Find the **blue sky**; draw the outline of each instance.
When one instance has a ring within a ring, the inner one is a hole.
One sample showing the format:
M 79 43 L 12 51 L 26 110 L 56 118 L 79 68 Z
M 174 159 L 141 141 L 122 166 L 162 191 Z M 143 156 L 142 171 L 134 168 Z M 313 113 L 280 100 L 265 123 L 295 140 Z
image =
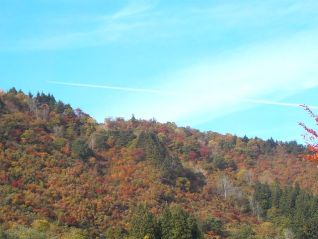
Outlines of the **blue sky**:
M 189 126 L 205 130 L 266 138 L 272 137 L 279 140 L 297 140 L 302 143 L 301 135 L 303 131 L 296 123 L 300 121 L 311 122 L 306 114 L 297 104 L 317 106 L 318 74 L 318 4 L 317 0 L 295 1 L 290 0 L 228 1 L 156 1 L 54 0 L 31 0 L 27 1 L 13 0 L 2 0 L 0 11 L 0 88 L 6 90 L 14 86 L 27 92 L 43 91 L 53 93 L 56 97 L 75 107 L 80 107 L 101 122 L 106 117 L 129 117 L 134 113 L 137 118 L 155 118 L 160 122 L 174 121 L 183 126 Z

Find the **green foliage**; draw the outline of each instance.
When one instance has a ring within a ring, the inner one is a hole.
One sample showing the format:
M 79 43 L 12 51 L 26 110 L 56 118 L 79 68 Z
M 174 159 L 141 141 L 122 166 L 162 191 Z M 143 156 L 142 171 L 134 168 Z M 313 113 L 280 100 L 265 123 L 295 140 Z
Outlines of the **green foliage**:
M 61 138 L 57 137 L 53 140 L 53 145 L 55 149 L 60 150 L 67 144 L 67 140 L 65 138 Z
M 229 141 L 224 140 L 220 140 L 219 142 L 219 146 L 222 150 L 229 151 L 235 147 L 236 143 L 236 139 L 234 136 L 233 139 Z
M 119 239 L 126 238 L 124 237 L 128 234 L 127 233 L 122 227 L 117 226 L 115 227 L 111 227 L 106 230 L 105 235 L 106 239 Z
M 132 131 L 130 130 L 109 130 L 106 135 L 106 136 L 114 141 L 114 146 L 117 147 L 121 147 L 128 146 L 136 137 Z
M 240 226 L 240 228 L 232 234 L 230 238 L 233 239 L 254 239 L 255 237 L 255 233 L 250 225 L 246 224 L 248 225 L 244 225 Z
M 175 207 L 177 208 L 167 209 L 165 210 L 160 219 L 160 223 L 161 229 L 162 239 L 197 239 L 202 238 L 201 232 L 195 219 L 182 209 L 179 207 Z
M 160 234 L 157 221 L 153 214 L 149 211 L 145 205 L 140 205 L 135 211 L 133 216 L 131 220 L 130 233 L 129 233 L 131 237 L 136 239 L 143 238 L 147 236 L 150 239 L 159 239 Z
M 135 212 L 132 218 L 130 225 L 131 225 L 129 233 L 130 237 L 136 239 L 140 238 L 159 239 L 202 239 L 202 234 L 195 218 L 179 207 L 165 209 L 164 211 L 158 219 L 148 210 L 146 206 L 139 206 Z
M 48 221 L 47 220 L 43 220 L 39 219 L 34 221 L 33 220 L 32 227 L 33 228 L 36 230 L 41 232 L 45 232 L 49 230 L 50 229 L 50 225 Z
M 159 166 L 162 166 L 162 161 L 167 157 L 167 153 L 165 148 L 160 141 L 156 134 L 152 132 L 141 132 L 138 137 L 135 146 L 136 148 L 140 148 L 145 150 L 146 158 L 147 158 L 153 161 Z
M 262 184 L 258 182 L 255 185 L 255 192 L 254 196 L 256 201 L 259 203 L 260 207 L 262 210 L 261 215 L 264 216 L 266 215 L 266 210 L 270 209 L 271 208 L 272 196 L 271 190 L 269 186 L 266 184 Z
M 217 155 L 218 156 L 214 156 L 213 159 L 213 163 L 215 168 L 222 170 L 226 168 L 228 167 L 226 166 L 228 166 L 226 161 L 225 161 L 224 157 Z
M 307 193 L 301 190 L 297 184 L 295 187 L 287 187 L 283 189 L 277 183 L 271 188 L 266 184 L 262 184 L 258 183 L 255 188 L 255 198 L 264 210 L 270 219 L 277 224 L 292 228 L 296 239 L 303 239 L 318 238 L 317 230 L 318 210 L 318 197 Z
M 209 232 L 213 232 L 219 234 L 220 236 L 223 232 L 223 225 L 221 221 L 217 219 L 211 217 L 207 219 L 202 223 L 202 231 L 205 233 Z
M 23 226 L 17 226 L 13 228 L 8 230 L 7 233 L 8 239 L 43 239 L 47 239 L 46 233 L 40 232 L 32 228 L 28 228 Z
M 8 238 L 6 233 L 5 230 L 4 231 L 2 227 L 0 227 L 0 239 L 7 239 Z
M 303 145 L 299 144 L 295 141 L 289 141 L 291 142 L 286 142 L 285 145 L 287 153 L 292 154 L 302 154 L 300 153 L 304 152 L 305 148 Z
M 80 229 L 75 228 L 71 228 L 70 230 L 61 237 L 61 239 L 88 239 L 88 237 L 87 237 L 85 232 Z
M 282 193 L 282 191 L 279 183 L 277 182 L 275 182 L 274 186 L 273 186 L 271 195 L 272 199 L 272 206 L 276 208 L 279 208 L 280 200 Z
M 2 230 L 2 237 L 9 235 L 19 238 L 23 235 L 39 238 L 97 238 L 104 233 L 107 238 L 132 238 L 145 233 L 142 238 L 201 238 L 200 228 L 193 216 L 177 207 L 186 208 L 197 215 L 217 215 L 227 224 L 223 227 L 219 220 L 209 219 L 201 224 L 204 232 L 226 236 L 225 228 L 232 228 L 234 221 L 255 222 L 255 218 L 248 209 L 258 210 L 257 206 L 261 206 L 264 218 L 270 219 L 273 225 L 281 230 L 291 227 L 297 238 L 315 238 L 318 202 L 317 197 L 294 188 L 283 188 L 279 185 L 272 187 L 257 185 L 255 196 L 259 202 L 254 205 L 250 204 L 249 198 L 255 176 L 266 180 L 279 172 L 281 182 L 296 180 L 317 192 L 315 188 L 316 172 L 309 167 L 305 167 L 306 176 L 302 177 L 300 168 L 306 163 L 296 159 L 298 154 L 304 151 L 302 147 L 292 142 L 287 143 L 244 138 L 228 135 L 222 135 L 212 132 L 203 132 L 187 127 L 178 127 L 173 123 L 161 123 L 154 121 L 138 120 L 133 117 L 127 121 L 120 119 L 106 121 L 106 125 L 98 124 L 85 113 L 59 101 L 49 94 L 38 93 L 35 97 L 13 89 L 6 93 L 0 93 L 0 220 L 8 231 Z M 229 180 L 223 186 L 231 196 L 224 201 L 217 195 L 220 170 L 224 170 Z M 129 216 L 136 201 L 143 201 L 151 205 L 154 215 L 146 210 L 136 213 L 131 222 Z M 160 216 L 160 212 L 169 204 L 173 204 L 173 208 L 167 210 Z M 239 177 L 234 172 L 237 168 L 246 172 Z M 123 225 L 119 227 L 107 229 L 110 225 Z M 33 221 L 31 226 L 14 226 L 14 224 L 28 225 Z M 82 229 L 70 229 L 71 225 Z M 128 232 L 130 224 L 132 230 Z
M 178 176 L 182 174 L 183 168 L 180 160 L 174 157 L 169 157 L 166 149 L 157 136 L 157 135 L 151 132 L 149 133 L 145 132 L 141 132 L 137 139 L 135 143 L 135 147 L 143 149 L 145 153 L 146 159 L 151 160 L 155 165 L 157 167 L 161 170 L 162 174 L 163 182 L 168 183 L 173 183 Z
M 40 106 L 44 104 L 47 104 L 51 109 L 55 106 L 56 102 L 56 101 L 53 95 L 49 94 L 47 95 L 42 92 L 43 93 L 37 93 L 36 98 L 35 96 L 35 101 L 38 106 Z
M 95 148 L 98 150 L 105 150 L 107 148 L 107 144 L 106 142 L 108 138 L 107 132 L 105 131 L 99 131 L 101 132 L 96 132 L 95 136 L 94 134 L 95 139 L 93 140 L 95 140 L 94 145 L 95 143 Z
M 74 157 L 82 159 L 87 159 L 91 154 L 92 156 L 92 152 L 87 143 L 85 139 L 80 138 L 75 140 L 74 141 L 72 144 L 72 153 Z
M 187 178 L 183 177 L 178 177 L 176 181 L 176 187 L 183 191 L 188 192 L 190 191 L 190 188 L 191 184 L 189 180 Z
M 18 93 L 15 87 L 13 87 L 9 89 L 8 94 L 12 94 L 16 95 Z
M 0 99 L 0 113 L 4 113 L 5 111 L 5 105 L 1 98 Z

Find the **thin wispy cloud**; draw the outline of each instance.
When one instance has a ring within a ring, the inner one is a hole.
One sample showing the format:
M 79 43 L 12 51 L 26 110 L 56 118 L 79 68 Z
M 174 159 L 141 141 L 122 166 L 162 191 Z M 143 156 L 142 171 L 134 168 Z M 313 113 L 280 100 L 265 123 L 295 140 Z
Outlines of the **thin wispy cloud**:
M 84 17 L 85 21 L 77 21 L 79 15 L 63 17 L 54 21 L 59 22 L 56 26 L 50 25 L 53 30 L 51 31 L 43 26 L 43 33 L 40 31 L 31 37 L 27 36 L 22 36 L 14 41 L 14 45 L 10 40 L 10 45 L 0 48 L 0 50 L 58 50 L 106 45 L 112 43 L 124 43 L 170 39 L 180 39 L 190 36 L 196 38 L 205 37 L 212 34 L 214 40 L 218 38 L 222 39 L 222 35 L 226 35 L 230 32 L 235 33 L 236 29 L 241 28 L 246 32 L 252 31 L 251 37 L 270 35 L 274 34 L 279 35 L 290 31 L 290 27 L 285 27 L 292 25 L 296 28 L 301 24 L 307 28 L 313 26 L 318 18 L 314 10 L 317 3 L 310 1 L 310 4 L 304 2 L 282 1 L 277 5 L 277 1 L 257 1 L 252 3 L 248 3 L 240 1 L 228 2 L 197 4 L 195 5 L 187 4 L 175 7 L 160 9 L 156 1 L 131 1 L 113 13 L 90 15 Z M 74 26 L 64 32 L 63 23 L 67 24 L 74 21 Z M 273 26 L 268 32 L 267 26 Z M 311 21 L 307 20 L 311 17 Z M 86 27 L 86 22 L 89 23 Z
M 281 19 L 282 23 L 286 24 L 286 22 L 296 22 L 294 21 L 301 22 L 307 20 L 308 15 L 312 17 L 316 17 L 316 13 L 315 8 L 318 7 L 317 1 L 313 0 L 305 1 L 280 1 L 279 4 L 275 1 L 270 0 L 268 1 L 257 1 L 249 2 L 245 1 L 225 2 L 220 2 L 216 4 L 208 5 L 203 7 L 201 6 L 194 7 L 190 10 L 195 14 L 199 14 L 202 16 L 209 16 L 220 21 L 224 23 L 228 23 L 235 24 L 236 26 L 244 24 L 244 26 L 257 25 L 262 25 L 266 23 Z M 287 18 L 294 15 L 306 17 L 303 19 L 299 19 Z
M 229 113 L 243 118 L 245 112 L 257 115 L 276 112 L 283 123 L 284 114 L 293 112 L 291 118 L 303 111 L 297 109 L 299 103 L 316 106 L 315 91 L 318 87 L 318 4 L 317 0 L 299 1 L 292 0 L 244 1 L 167 1 L 147 0 L 103 1 L 67 1 L 34 1 L 30 3 L 20 2 L 18 9 L 15 1 L 6 1 L 0 11 L 1 19 L 5 20 L 0 32 L 0 50 L 3 54 L 1 62 L 5 88 L 12 84 L 27 91 L 37 91 L 45 79 L 56 79 L 60 81 L 44 85 L 44 90 L 55 94 L 63 100 L 72 104 L 76 104 L 101 121 L 106 115 L 130 117 L 132 113 L 141 118 L 155 118 L 161 121 L 174 121 L 178 124 L 196 126 L 228 119 Z M 77 97 L 81 87 L 88 97 Z M 102 110 L 107 104 L 107 112 Z
M 129 92 L 144 93 L 156 94 L 165 95 L 179 96 L 182 95 L 175 92 L 163 90 L 153 89 L 139 88 L 125 87 L 106 85 L 93 84 L 79 83 L 66 82 L 54 81 L 47 81 L 47 83 L 58 85 L 68 86 L 77 87 L 92 88 L 103 89 L 112 90 Z
M 148 26 L 150 24 L 146 22 L 136 22 L 132 23 L 117 23 L 103 24 L 103 26 L 88 31 L 84 31 L 72 32 L 64 34 L 58 35 L 52 35 L 43 37 L 39 37 L 23 40 L 18 48 L 12 48 L 19 50 L 19 49 L 32 50 L 55 50 L 71 48 L 91 47 L 103 45 L 107 43 L 115 42 L 128 32 L 130 32 L 136 29 Z
M 200 92 L 184 92 L 170 91 L 153 89 L 141 88 L 125 87 L 106 85 L 93 84 L 79 83 L 66 82 L 56 81 L 47 81 L 47 83 L 52 84 L 64 86 L 76 87 L 93 88 L 109 90 L 121 91 L 128 92 L 143 93 L 163 95 L 167 95 L 171 96 L 180 97 L 180 96 L 185 97 L 190 95 L 193 97 L 199 97 L 201 96 Z M 236 99 L 235 104 L 238 100 L 241 103 L 250 103 L 264 105 L 268 105 L 288 107 L 299 107 L 303 104 L 299 103 L 292 103 L 277 101 L 258 99 L 247 99 L 242 98 L 244 99 Z M 318 106 L 309 105 L 308 107 L 312 109 L 318 109 Z
M 129 114 L 133 113 L 149 118 L 151 115 L 162 121 L 190 122 L 193 124 L 200 123 L 231 113 L 243 110 L 256 104 L 291 107 L 296 107 L 300 104 L 309 102 L 283 102 L 285 98 L 304 90 L 310 89 L 318 86 L 318 50 L 315 46 L 318 39 L 316 31 L 298 33 L 288 38 L 283 38 L 238 49 L 210 59 L 205 59 L 198 63 L 178 70 L 162 77 L 153 78 L 154 82 L 162 82 L 162 89 L 176 89 L 176 94 L 185 93 L 175 98 L 167 97 L 162 98 L 154 97 L 148 99 L 146 103 L 142 98 L 122 107 L 130 110 Z M 154 114 L 153 108 L 158 109 Z
M 14 46 L 8 46 L 0 50 L 10 51 L 11 50 L 55 50 L 71 48 L 76 48 L 98 46 L 108 44 L 120 40 L 127 39 L 129 34 L 140 29 L 149 27 L 152 23 L 149 19 L 145 19 L 143 15 L 151 10 L 155 5 L 148 2 L 135 1 L 137 2 L 130 1 L 128 4 L 117 11 L 103 15 L 89 16 L 84 20 L 90 23 L 90 28 L 86 28 L 82 30 L 74 30 L 70 29 L 68 32 L 62 31 L 54 31 L 54 33 L 47 32 L 47 28 L 45 34 L 37 34 L 31 38 L 29 37 L 19 39 Z M 79 16 L 74 16 L 74 20 L 69 16 L 65 18 L 61 17 L 60 21 L 54 20 L 60 23 L 57 25 L 63 25 L 63 23 L 74 22 Z M 80 21 L 74 28 L 81 28 Z
M 116 20 L 122 20 L 126 18 L 131 17 L 142 14 L 149 11 L 150 10 L 154 7 L 154 4 L 152 4 L 149 2 L 144 2 L 142 3 L 138 1 L 134 2 L 131 2 L 126 6 L 117 12 L 108 16 L 104 16 L 103 18 L 107 20 L 115 21 Z
M 117 108 L 125 108 L 129 117 L 133 112 L 145 118 L 155 117 L 162 121 L 170 121 L 200 123 L 257 105 L 268 105 L 284 107 L 297 107 L 304 102 L 295 103 L 285 102 L 284 98 L 303 90 L 309 89 L 318 86 L 318 50 L 315 46 L 318 39 L 317 30 L 298 33 L 288 38 L 281 38 L 268 42 L 264 42 L 236 49 L 231 52 L 226 52 L 216 57 L 201 60 L 196 64 L 185 67 L 162 77 L 157 75 L 151 81 L 161 83 L 160 88 L 152 89 L 121 87 L 110 85 L 98 85 L 73 82 L 50 82 L 56 84 L 83 87 L 125 91 L 140 93 L 149 93 L 150 97 L 145 101 L 143 96 L 139 95 Z M 156 113 L 152 110 L 156 108 Z
M 286 107 L 294 107 L 298 108 L 303 104 L 297 103 L 280 102 L 278 101 L 266 100 L 248 99 L 242 99 L 241 101 L 249 103 L 265 105 L 281 106 Z M 318 106 L 311 105 L 307 106 L 312 109 L 318 109 Z

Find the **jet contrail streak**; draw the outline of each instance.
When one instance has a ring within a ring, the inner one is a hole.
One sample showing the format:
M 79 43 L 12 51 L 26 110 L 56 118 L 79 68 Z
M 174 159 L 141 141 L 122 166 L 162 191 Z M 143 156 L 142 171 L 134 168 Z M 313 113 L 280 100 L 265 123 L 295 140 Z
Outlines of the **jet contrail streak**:
M 169 91 L 160 90 L 154 89 L 136 88 L 126 87 L 122 87 L 106 85 L 87 84 L 81 83 L 72 83 L 56 81 L 46 81 L 51 84 L 70 86 L 81 87 L 92 88 L 107 89 L 120 91 L 135 92 L 152 93 L 157 94 L 176 95 L 178 95 L 176 93 Z
M 301 106 L 303 104 L 290 103 L 274 101 L 266 100 L 247 99 L 242 99 L 241 101 L 258 104 L 269 105 L 283 106 L 288 107 L 297 107 L 297 108 Z M 314 106 L 308 105 L 309 108 L 314 109 L 318 109 L 318 106 Z
M 106 85 L 87 84 L 83 83 L 75 83 L 56 81 L 46 81 L 51 84 L 79 87 L 105 89 L 121 91 L 134 92 L 150 93 L 155 94 L 162 94 L 176 96 L 184 96 L 187 94 L 179 94 L 175 92 L 171 91 L 160 90 L 154 89 L 140 88 L 122 87 Z M 239 101 L 244 102 L 257 104 L 266 105 L 271 105 L 287 107 L 299 107 L 303 104 L 291 103 L 267 100 L 249 99 L 245 98 L 247 99 L 242 99 Z M 316 106 L 308 105 L 309 108 L 314 109 L 318 109 L 318 106 Z

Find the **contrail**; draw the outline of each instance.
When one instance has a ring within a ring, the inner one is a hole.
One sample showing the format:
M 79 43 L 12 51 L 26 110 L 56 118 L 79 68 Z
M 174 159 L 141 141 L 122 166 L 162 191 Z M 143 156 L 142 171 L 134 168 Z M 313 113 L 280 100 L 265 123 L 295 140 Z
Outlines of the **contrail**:
M 276 101 L 264 100 L 248 99 L 242 99 L 241 101 L 258 104 L 269 105 L 283 106 L 288 107 L 297 107 L 297 108 L 301 106 L 302 104 L 293 103 L 289 103 Z M 314 109 L 318 109 L 318 106 L 316 106 L 308 105 L 309 108 Z
M 122 87 L 106 85 L 87 84 L 81 83 L 74 83 L 55 81 L 46 81 L 51 84 L 52 84 L 68 86 L 83 87 L 88 88 L 92 88 L 107 89 L 120 91 L 135 92 L 152 93 L 157 94 L 176 95 L 178 94 L 174 93 L 176 92 L 153 89 L 140 88 Z
M 138 92 L 156 94 L 160 94 L 176 96 L 184 96 L 187 94 L 179 94 L 175 92 L 171 91 L 160 90 L 156 89 L 140 88 L 122 87 L 107 85 L 88 84 L 82 83 L 75 83 L 56 81 L 47 81 L 47 83 L 59 85 L 70 86 L 78 87 L 93 88 L 105 89 L 121 91 L 134 92 Z M 265 105 L 271 105 L 287 107 L 299 107 L 303 104 L 292 103 L 288 103 L 284 102 L 267 100 L 251 99 L 245 98 L 247 99 L 242 99 L 239 101 L 250 103 Z M 309 108 L 314 109 L 318 109 L 318 106 L 308 105 Z

